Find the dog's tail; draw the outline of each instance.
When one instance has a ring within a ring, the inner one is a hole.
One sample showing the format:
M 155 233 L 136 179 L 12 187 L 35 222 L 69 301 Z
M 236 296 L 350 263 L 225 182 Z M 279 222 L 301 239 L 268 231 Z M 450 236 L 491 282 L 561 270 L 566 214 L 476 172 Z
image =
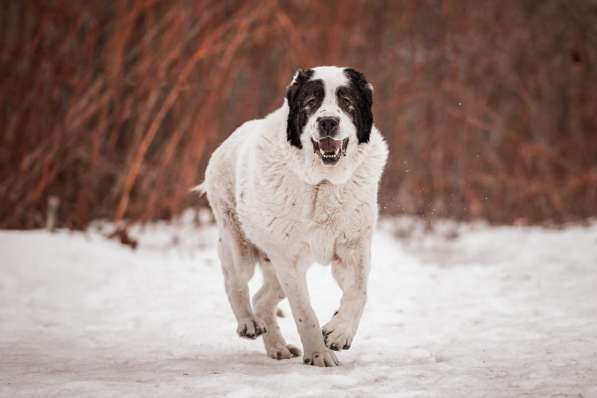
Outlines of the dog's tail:
M 207 188 L 204 180 L 202 183 L 194 187 L 189 191 L 196 193 L 198 193 L 200 197 L 201 196 L 207 193 Z

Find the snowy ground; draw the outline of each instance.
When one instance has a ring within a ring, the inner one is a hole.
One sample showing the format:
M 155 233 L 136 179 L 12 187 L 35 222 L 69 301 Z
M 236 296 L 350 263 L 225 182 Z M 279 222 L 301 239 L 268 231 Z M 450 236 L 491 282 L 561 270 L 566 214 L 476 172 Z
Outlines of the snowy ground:
M 141 234 L 141 247 L 135 251 L 93 233 L 0 232 L 0 397 L 38 396 L 105 396 L 352 397 L 388 396 L 405 397 L 597 397 L 597 222 L 588 227 L 571 227 L 560 231 L 531 228 L 491 228 L 480 226 L 445 227 L 443 231 L 396 240 L 395 235 L 403 235 L 404 223 L 385 221 L 376 235 L 369 303 L 352 349 L 339 354 L 343 367 L 325 369 L 305 366 L 299 358 L 279 362 L 265 357 L 261 341 L 244 341 L 235 336 L 236 324 L 229 309 L 213 245 L 215 238 L 213 227 L 197 231 L 187 225 L 150 227 Z M 335 310 L 340 295 L 326 267 L 316 266 L 309 272 L 312 298 L 321 322 L 326 322 Z M 300 343 L 292 320 L 290 316 L 280 320 L 288 342 Z

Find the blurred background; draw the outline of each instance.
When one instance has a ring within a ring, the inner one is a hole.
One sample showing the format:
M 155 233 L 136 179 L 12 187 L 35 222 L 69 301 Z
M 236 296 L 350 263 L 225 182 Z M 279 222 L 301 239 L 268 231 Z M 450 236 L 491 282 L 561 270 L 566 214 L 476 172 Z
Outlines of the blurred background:
M 45 226 L 49 212 L 55 214 L 57 226 L 81 229 L 97 218 L 138 223 L 175 217 L 187 208 L 207 205 L 188 190 L 201 181 L 209 154 L 243 121 L 264 116 L 281 105 L 287 84 L 296 68 L 330 64 L 354 67 L 364 72 L 375 88 L 374 107 L 376 124 L 389 140 L 391 153 L 380 192 L 381 213 L 461 220 L 483 219 L 492 223 L 557 224 L 597 216 L 597 1 L 572 0 L 336 1 L 124 0 L 112 1 L 2 0 L 0 18 L 0 228 L 33 228 Z

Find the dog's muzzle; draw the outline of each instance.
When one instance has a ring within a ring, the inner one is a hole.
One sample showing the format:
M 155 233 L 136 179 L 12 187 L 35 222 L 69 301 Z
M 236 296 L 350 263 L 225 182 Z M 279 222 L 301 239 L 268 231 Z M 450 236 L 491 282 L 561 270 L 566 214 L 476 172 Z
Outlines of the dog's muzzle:
M 336 140 L 330 137 L 326 137 L 318 140 L 317 141 L 311 138 L 313 145 L 315 153 L 319 155 L 320 158 L 325 165 L 334 165 L 339 161 L 341 157 L 346 155 L 346 151 L 348 146 L 349 138 L 342 139 L 340 140 Z

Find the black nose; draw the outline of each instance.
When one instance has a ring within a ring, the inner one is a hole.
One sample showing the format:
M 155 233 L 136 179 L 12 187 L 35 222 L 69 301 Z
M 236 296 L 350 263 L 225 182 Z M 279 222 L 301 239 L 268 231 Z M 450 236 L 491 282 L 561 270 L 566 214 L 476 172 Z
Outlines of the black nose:
M 328 137 L 333 136 L 337 133 L 339 124 L 339 118 L 335 117 L 318 117 L 317 121 L 320 133 L 324 137 Z

